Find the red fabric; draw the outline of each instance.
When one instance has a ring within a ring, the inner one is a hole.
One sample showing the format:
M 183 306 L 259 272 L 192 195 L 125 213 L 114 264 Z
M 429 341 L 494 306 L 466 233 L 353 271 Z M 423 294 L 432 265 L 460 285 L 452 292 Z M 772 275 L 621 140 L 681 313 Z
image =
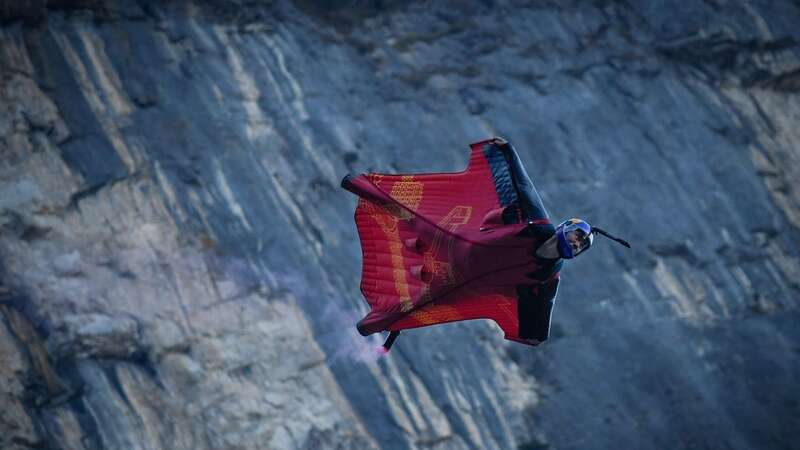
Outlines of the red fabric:
M 468 168 L 464 172 L 405 175 L 368 174 L 346 179 L 343 186 L 360 197 L 355 216 L 363 253 L 361 289 L 372 311 L 357 325 L 363 335 L 386 330 L 395 331 L 453 321 L 483 318 L 493 320 L 499 324 L 509 339 L 518 340 L 517 300 L 514 286 L 532 282 L 524 275 L 538 268 L 530 250 L 539 245 L 532 238 L 516 236 L 527 224 L 503 225 L 498 214 L 501 210 L 491 171 L 482 151 L 485 141 L 473 144 Z

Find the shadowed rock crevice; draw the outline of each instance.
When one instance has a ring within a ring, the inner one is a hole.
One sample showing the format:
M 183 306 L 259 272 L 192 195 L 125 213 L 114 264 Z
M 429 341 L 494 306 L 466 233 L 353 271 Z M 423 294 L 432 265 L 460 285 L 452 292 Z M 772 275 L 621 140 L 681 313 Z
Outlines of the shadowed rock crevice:
M 797 88 L 797 63 L 785 62 L 794 60 L 800 49 L 800 40 L 791 35 L 767 40 L 739 40 L 729 32 L 722 31 L 716 32 L 702 31 L 696 34 L 657 44 L 657 51 L 669 59 L 692 67 L 698 70 L 706 81 L 714 83 L 721 83 L 730 79 L 736 80 L 744 87 L 760 87 L 785 92 L 794 92 Z

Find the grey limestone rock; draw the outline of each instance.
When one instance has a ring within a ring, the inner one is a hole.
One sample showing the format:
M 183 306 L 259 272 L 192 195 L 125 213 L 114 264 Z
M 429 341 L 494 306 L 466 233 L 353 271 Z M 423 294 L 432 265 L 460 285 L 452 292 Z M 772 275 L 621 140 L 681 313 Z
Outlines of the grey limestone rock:
M 800 7 L 793 1 L 694 2 L 476 1 L 409 2 L 359 1 L 57 1 L 0 1 L 0 286 L 0 447 L 12 449 L 278 449 L 789 448 L 800 438 L 798 296 L 800 289 L 800 127 L 800 30 Z M 631 251 L 602 242 L 564 270 L 550 341 L 534 349 L 505 341 L 491 322 L 458 323 L 406 332 L 386 357 L 373 352 L 380 340 L 359 337 L 353 324 L 366 312 L 358 287 L 361 254 L 352 218 L 354 199 L 336 187 L 344 173 L 454 171 L 464 169 L 469 143 L 499 134 L 515 144 L 554 221 L 578 215 L 631 241 Z

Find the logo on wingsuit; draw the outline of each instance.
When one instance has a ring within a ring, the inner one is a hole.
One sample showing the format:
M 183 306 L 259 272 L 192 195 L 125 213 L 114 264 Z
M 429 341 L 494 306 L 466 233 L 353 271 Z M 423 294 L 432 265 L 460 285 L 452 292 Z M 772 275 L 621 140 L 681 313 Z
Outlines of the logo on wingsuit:
M 424 184 L 415 180 L 413 175 L 402 177 L 392 185 L 390 196 L 404 206 L 404 208 L 396 204 L 385 204 L 378 206 L 366 201 L 359 202 L 376 222 L 386 237 L 391 261 L 395 290 L 399 300 L 401 311 L 406 312 L 411 310 L 415 305 L 411 298 L 407 276 L 408 271 L 405 266 L 402 251 L 403 246 L 397 226 L 400 220 L 412 220 L 423 198 Z M 449 261 L 453 259 L 454 238 L 452 234 L 447 234 L 446 243 L 442 229 L 448 230 L 452 233 L 460 226 L 468 222 L 472 212 L 472 207 L 459 205 L 452 208 L 444 218 L 439 222 L 432 241 L 423 254 L 423 270 L 439 280 L 439 284 L 444 286 L 456 284 L 456 275 Z M 425 285 L 418 298 L 417 305 L 425 304 L 431 300 L 429 285 Z M 443 261 L 437 258 L 443 245 L 447 248 L 447 259 Z M 373 175 L 370 180 L 379 186 L 385 177 L 381 175 Z

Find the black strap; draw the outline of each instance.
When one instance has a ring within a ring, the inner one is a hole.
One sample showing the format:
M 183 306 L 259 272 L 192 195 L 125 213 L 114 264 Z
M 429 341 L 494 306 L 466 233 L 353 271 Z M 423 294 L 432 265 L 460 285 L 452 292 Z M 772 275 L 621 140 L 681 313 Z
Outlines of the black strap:
M 630 244 L 626 241 L 622 239 L 613 236 L 607 232 L 597 227 L 592 226 L 592 232 L 596 232 L 615 241 L 628 248 L 631 248 Z

